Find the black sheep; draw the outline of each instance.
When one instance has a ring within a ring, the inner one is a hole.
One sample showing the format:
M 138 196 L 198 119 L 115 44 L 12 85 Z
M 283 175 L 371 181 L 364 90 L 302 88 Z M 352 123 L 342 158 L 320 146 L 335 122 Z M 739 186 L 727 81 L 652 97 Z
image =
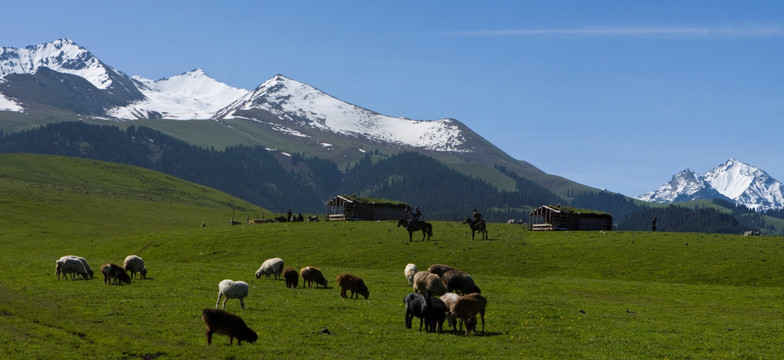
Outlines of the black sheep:
M 222 334 L 230 337 L 230 344 L 231 346 L 235 337 L 241 347 L 242 340 L 251 343 L 256 341 L 258 337 L 257 333 L 250 329 L 240 317 L 220 309 L 204 309 L 202 313 L 202 319 L 205 324 L 207 343 L 212 344 L 212 334 Z
M 443 325 L 446 315 L 449 310 L 444 302 L 440 298 L 427 296 L 425 300 L 427 303 L 427 308 L 428 310 L 425 317 L 426 331 L 443 333 Z
M 473 293 L 481 293 L 480 289 L 476 285 L 472 278 L 463 271 L 453 269 L 445 272 L 442 277 L 442 281 L 449 292 L 454 292 L 463 295 Z
M 425 296 L 414 293 L 409 293 L 403 300 L 406 312 L 405 315 L 405 324 L 407 329 L 412 329 L 412 321 L 415 316 L 420 318 L 420 327 L 419 331 L 421 332 L 423 323 L 429 312 L 428 304 L 425 299 Z

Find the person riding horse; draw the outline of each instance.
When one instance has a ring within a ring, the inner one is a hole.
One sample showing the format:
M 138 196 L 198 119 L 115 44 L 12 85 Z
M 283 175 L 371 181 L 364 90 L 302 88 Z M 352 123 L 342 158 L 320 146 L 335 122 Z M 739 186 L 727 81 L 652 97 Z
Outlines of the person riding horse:
M 414 224 L 420 221 L 419 219 L 422 215 L 421 211 L 420 211 L 419 207 L 415 207 L 414 211 L 411 214 L 411 218 L 409 221 Z
M 473 211 L 473 220 L 470 224 L 470 225 L 472 228 L 476 226 L 475 225 L 482 221 L 483 221 L 481 213 L 479 213 L 475 208 Z

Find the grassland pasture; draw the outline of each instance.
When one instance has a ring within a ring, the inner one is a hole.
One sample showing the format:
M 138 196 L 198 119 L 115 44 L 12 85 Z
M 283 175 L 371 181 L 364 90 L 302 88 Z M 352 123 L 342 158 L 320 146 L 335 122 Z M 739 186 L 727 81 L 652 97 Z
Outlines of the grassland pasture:
M 258 217 L 264 210 L 208 189 L 135 168 L 62 158 L 0 155 L 0 315 L 0 357 L 16 359 L 45 358 L 79 359 L 86 358 L 407 358 L 698 358 L 702 359 L 777 358 L 784 356 L 784 238 L 702 234 L 603 232 L 568 232 L 534 233 L 514 224 L 488 224 L 489 240 L 472 240 L 468 225 L 435 220 L 433 240 L 408 242 L 408 233 L 391 222 L 327 222 L 279 223 L 229 226 L 228 218 Z M 411 291 L 402 270 L 409 261 L 424 269 L 432 263 L 450 264 L 471 274 L 488 300 L 486 332 L 473 335 L 421 333 L 405 329 L 402 298 Z M 225 309 L 242 317 L 260 335 L 257 343 L 229 346 L 227 337 L 219 335 L 207 346 L 200 311 L 215 306 L 218 282 L 227 278 L 249 282 L 251 289 L 242 311 L 237 300 L 228 300 Z M 121 263 L 125 255 L 136 254 L 145 259 L 149 278 L 120 286 L 104 285 L 100 275 L 89 281 L 56 280 L 53 261 L 65 254 L 83 255 L 94 269 L 107 262 Z M 319 266 L 329 281 L 329 288 L 286 288 L 283 280 L 255 279 L 254 273 L 266 258 L 281 257 L 289 267 Z M 371 292 L 368 299 L 342 299 L 334 277 L 346 271 L 362 277 Z M 100 182 L 82 174 L 85 166 L 99 172 Z

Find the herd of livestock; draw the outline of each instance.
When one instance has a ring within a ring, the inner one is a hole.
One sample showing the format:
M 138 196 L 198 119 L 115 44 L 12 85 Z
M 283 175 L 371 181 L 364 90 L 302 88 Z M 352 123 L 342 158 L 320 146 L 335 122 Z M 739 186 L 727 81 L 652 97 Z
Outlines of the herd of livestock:
M 482 322 L 482 333 L 485 329 L 485 313 L 487 301 L 469 274 L 447 265 L 432 264 L 427 271 L 418 271 L 416 264 L 407 264 L 404 269 L 404 274 L 414 291 L 404 297 L 406 328 L 411 329 L 414 316 L 420 319 L 419 332 L 424 327 L 426 332 L 443 332 L 443 325 L 446 321 L 455 333 L 465 327 L 465 334 L 476 331 L 478 314 Z M 252 343 L 257 340 L 257 333 L 250 329 L 240 317 L 218 308 L 225 308 L 225 304 L 228 299 L 239 299 L 241 309 L 245 309 L 244 299 L 248 296 L 249 286 L 246 282 L 224 279 L 218 285 L 219 291 L 215 309 L 203 309 L 202 319 L 205 324 L 207 343 L 211 345 L 213 333 L 229 336 L 231 345 L 236 337 L 239 346 L 243 341 Z M 297 288 L 301 277 L 303 287 L 313 285 L 327 287 L 327 281 L 320 269 L 310 266 L 303 267 L 299 271 L 290 267 L 284 267 L 284 261 L 278 257 L 265 260 L 255 274 L 257 280 L 263 276 L 277 280 L 282 276 L 287 288 Z M 104 277 L 104 284 L 115 284 L 130 283 L 137 275 L 144 279 L 148 276 L 143 259 L 136 255 L 127 255 L 122 266 L 111 263 L 103 264 L 100 269 Z M 83 257 L 68 255 L 56 260 L 56 279 L 78 278 L 93 279 L 94 272 Z M 369 291 L 362 278 L 352 274 L 345 273 L 337 276 L 336 281 L 340 290 L 340 296 L 344 298 L 369 298 Z

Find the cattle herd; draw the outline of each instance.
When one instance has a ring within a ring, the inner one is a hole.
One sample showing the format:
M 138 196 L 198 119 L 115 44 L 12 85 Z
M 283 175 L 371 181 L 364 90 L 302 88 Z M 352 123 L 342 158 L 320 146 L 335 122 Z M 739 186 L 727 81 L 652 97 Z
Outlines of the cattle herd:
M 465 335 L 476 331 L 478 314 L 482 322 L 482 332 L 485 331 L 485 312 L 487 301 L 471 276 L 464 272 L 447 265 L 433 264 L 425 271 L 418 271 L 416 264 L 407 264 L 404 269 L 404 274 L 413 291 L 403 298 L 405 309 L 405 327 L 411 329 L 414 316 L 420 319 L 419 331 L 442 333 L 445 321 L 456 334 L 464 330 Z M 248 296 L 249 286 L 247 282 L 224 279 L 218 285 L 219 291 L 215 309 L 203 309 L 202 315 L 208 345 L 212 343 L 213 334 L 228 335 L 231 345 L 236 337 L 239 346 L 243 341 L 251 343 L 257 340 L 257 334 L 246 325 L 242 318 L 224 310 L 227 299 L 239 299 L 241 309 L 245 309 L 244 299 Z M 255 274 L 256 278 L 276 279 L 283 278 L 287 288 L 297 288 L 301 276 L 303 287 L 322 286 L 327 289 L 327 281 L 320 269 L 312 266 L 303 267 L 299 271 L 290 267 L 284 267 L 284 261 L 280 258 L 272 258 L 264 261 Z M 103 264 L 100 269 L 104 277 L 104 284 L 130 284 L 137 275 L 143 279 L 147 278 L 147 270 L 142 259 L 136 255 L 130 255 L 125 258 L 123 266 L 111 263 Z M 72 280 L 79 278 L 92 279 L 94 272 L 83 257 L 68 255 L 56 260 L 56 279 L 67 279 L 69 274 Z M 362 278 L 347 272 L 336 276 L 341 298 L 359 298 L 360 294 L 367 300 L 370 293 Z

